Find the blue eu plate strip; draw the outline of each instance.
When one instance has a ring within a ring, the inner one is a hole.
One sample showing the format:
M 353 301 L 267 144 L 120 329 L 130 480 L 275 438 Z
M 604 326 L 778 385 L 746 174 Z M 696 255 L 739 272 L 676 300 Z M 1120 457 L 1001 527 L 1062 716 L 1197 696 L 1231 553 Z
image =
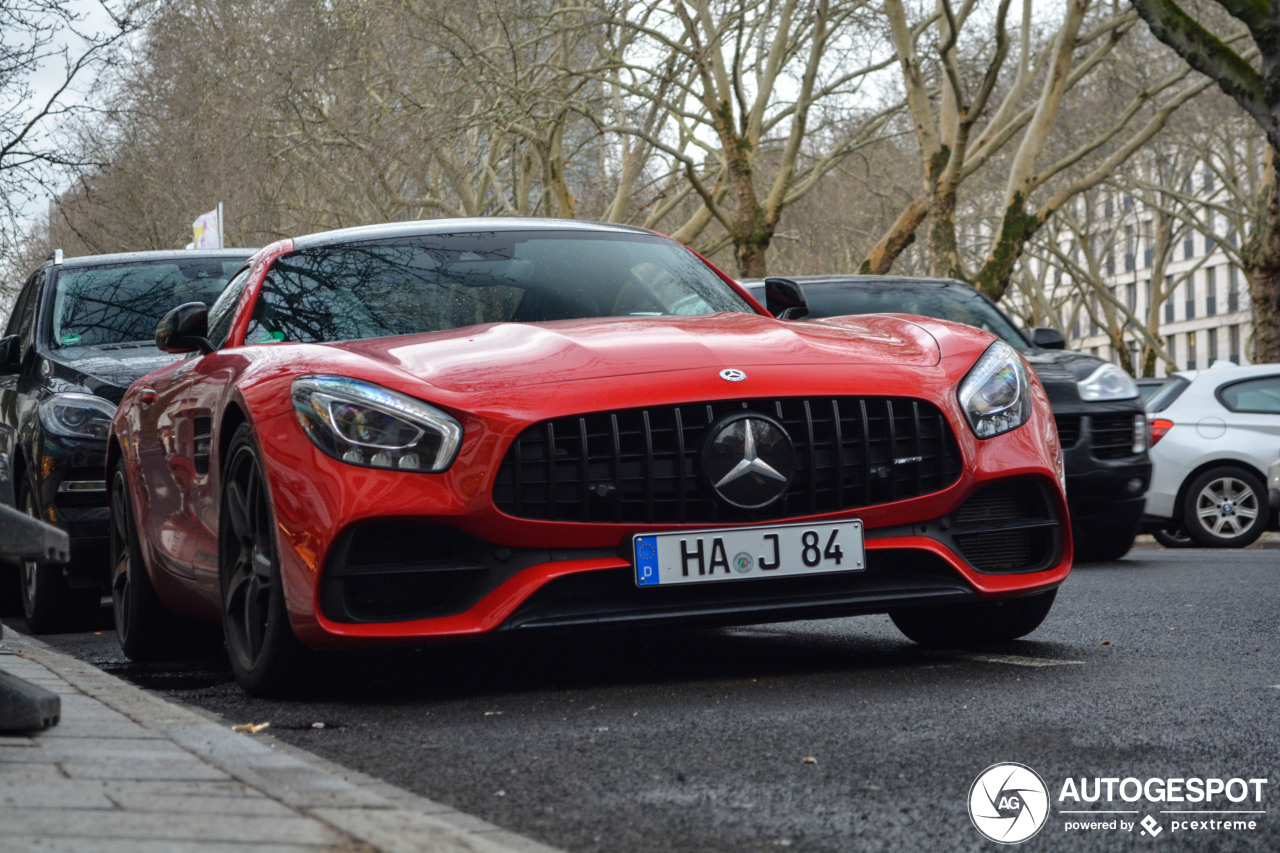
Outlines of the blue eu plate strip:
M 641 586 L 659 584 L 659 578 L 656 537 L 652 536 L 637 536 L 634 541 L 634 549 L 636 561 L 637 584 Z

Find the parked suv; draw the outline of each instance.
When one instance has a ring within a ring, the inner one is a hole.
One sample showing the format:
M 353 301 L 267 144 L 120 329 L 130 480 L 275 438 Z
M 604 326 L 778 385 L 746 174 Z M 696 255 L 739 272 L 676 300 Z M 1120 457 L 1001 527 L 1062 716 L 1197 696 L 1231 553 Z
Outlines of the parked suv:
M 108 587 L 108 512 L 104 470 L 107 429 L 119 399 L 134 379 L 175 359 L 154 347 L 156 322 L 174 306 L 193 301 L 213 302 L 250 253 L 248 249 L 130 253 L 64 259 L 59 250 L 36 269 L 21 288 L 0 343 L 0 500 L 66 529 L 71 537 L 71 562 L 66 566 L 24 564 L 18 572 L 0 566 L 3 600 L 20 599 L 31 630 L 40 633 L 72 627 L 97 606 Z
M 1092 355 L 1064 350 L 1065 340 L 1059 331 L 1038 326 L 1025 335 L 996 305 L 971 286 L 952 279 L 853 275 L 849 276 L 806 276 L 772 280 L 770 312 L 777 313 L 788 310 L 815 318 L 853 314 L 880 313 L 914 314 L 960 322 L 992 332 L 1020 351 L 1035 370 L 1050 400 L 1063 449 L 1067 494 L 1077 560 L 1116 560 L 1127 552 L 1140 531 L 1146 494 L 1151 478 L 1143 402 L 1133 378 L 1117 366 Z M 765 279 L 741 282 L 759 300 L 766 301 Z

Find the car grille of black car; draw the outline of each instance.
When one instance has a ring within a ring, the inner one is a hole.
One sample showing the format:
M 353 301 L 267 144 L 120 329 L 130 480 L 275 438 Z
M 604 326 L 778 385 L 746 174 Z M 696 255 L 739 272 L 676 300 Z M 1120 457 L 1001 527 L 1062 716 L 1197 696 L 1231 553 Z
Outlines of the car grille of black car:
M 1008 573 L 1043 570 L 1057 563 L 1060 557 L 1060 523 L 1042 484 L 1037 481 L 1020 479 L 995 483 L 981 489 L 965 501 L 954 514 L 952 535 L 961 554 L 974 568 L 987 573 Z
M 493 491 L 495 506 L 509 515 L 527 519 L 606 523 L 707 523 L 784 518 L 873 505 L 920 496 L 946 488 L 959 478 L 962 455 L 942 411 L 924 400 L 890 397 L 822 397 L 715 401 L 594 413 L 540 422 L 524 430 L 512 444 L 498 471 Z M 795 449 L 797 471 L 784 497 L 762 510 L 741 510 L 719 502 L 700 471 L 700 455 L 710 425 L 741 410 L 772 416 L 786 428 Z
M 1134 425 L 1135 415 L 1131 412 L 1115 414 L 1095 415 L 1091 417 L 1091 439 L 1094 455 L 1103 459 L 1115 459 L 1134 455 L 1133 445 L 1134 441 Z
M 1101 459 L 1112 459 L 1133 456 L 1134 414 L 1129 413 L 1090 415 L 1088 419 L 1089 445 L 1094 456 Z M 1074 447 L 1081 439 L 1083 418 L 1079 415 L 1057 415 L 1055 419 L 1061 445 L 1065 450 Z
M 1081 419 L 1079 415 L 1061 415 L 1054 416 L 1061 445 L 1064 449 L 1074 447 L 1079 440 Z

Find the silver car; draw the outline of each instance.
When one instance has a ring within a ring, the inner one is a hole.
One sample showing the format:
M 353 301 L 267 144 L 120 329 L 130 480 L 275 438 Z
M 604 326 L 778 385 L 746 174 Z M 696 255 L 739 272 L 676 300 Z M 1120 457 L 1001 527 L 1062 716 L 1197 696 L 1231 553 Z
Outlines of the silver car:
M 1280 450 L 1280 364 L 1220 367 L 1174 374 L 1146 403 L 1151 434 L 1152 483 L 1146 497 L 1145 524 L 1165 545 L 1196 544 L 1207 547 L 1243 547 L 1255 541 L 1272 522 L 1275 513 L 1269 498 L 1268 470 Z

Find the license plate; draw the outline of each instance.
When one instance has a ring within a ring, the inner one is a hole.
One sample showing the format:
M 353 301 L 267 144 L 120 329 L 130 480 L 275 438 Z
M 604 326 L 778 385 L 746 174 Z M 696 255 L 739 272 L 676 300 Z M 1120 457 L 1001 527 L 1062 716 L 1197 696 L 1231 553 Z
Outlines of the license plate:
M 748 528 L 732 528 L 640 535 L 633 536 L 633 553 L 638 587 L 810 574 L 857 571 L 865 570 L 864 542 L 862 521 L 854 519 L 831 523 L 803 524 Z

